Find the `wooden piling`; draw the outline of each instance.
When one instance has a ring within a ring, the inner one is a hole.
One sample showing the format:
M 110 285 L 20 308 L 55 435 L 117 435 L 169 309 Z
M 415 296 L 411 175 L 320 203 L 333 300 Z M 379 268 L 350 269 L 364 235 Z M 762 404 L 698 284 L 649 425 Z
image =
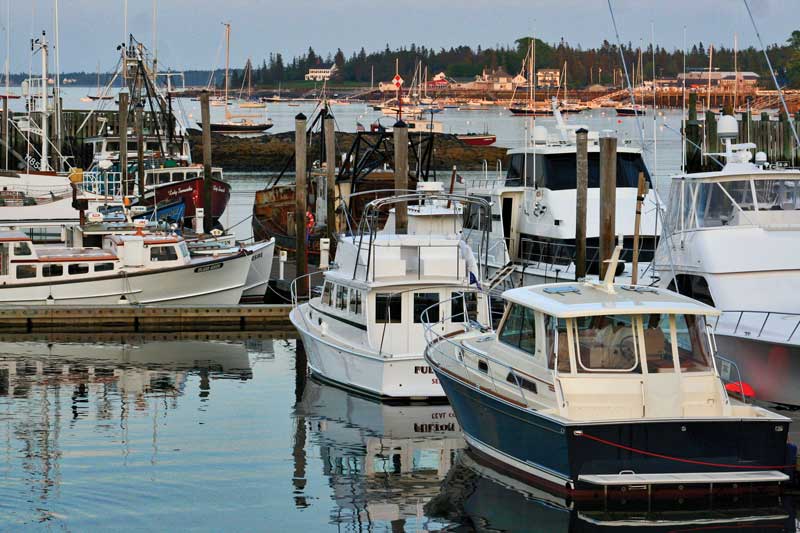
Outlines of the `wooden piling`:
M 394 185 L 399 194 L 405 194 L 408 189 L 408 129 L 406 124 L 401 119 L 393 125 L 395 162 L 394 175 Z M 395 233 L 400 234 L 406 234 L 408 226 L 407 202 L 401 202 L 395 205 Z
M 11 148 L 11 141 L 9 138 L 9 126 L 8 122 L 9 118 L 8 101 L 7 95 L 3 95 L 2 98 L 3 106 L 1 119 L 2 121 L 3 157 L 4 170 L 9 170 L 9 151 Z
M 588 197 L 588 131 L 583 128 L 576 131 L 576 170 L 577 174 L 576 203 L 576 226 L 575 230 L 576 248 L 575 262 L 576 266 L 576 281 L 586 277 L 586 226 Z
M 145 202 L 145 171 L 144 150 L 145 146 L 143 117 L 144 111 L 144 107 L 141 102 L 137 102 L 135 109 L 135 126 L 137 138 L 137 171 L 138 191 L 140 198 L 140 202 L 143 206 Z
M 307 241 L 306 225 L 307 201 L 307 139 L 306 134 L 307 120 L 305 114 L 299 113 L 295 118 L 295 168 L 296 174 L 295 195 L 296 199 L 295 222 L 296 248 L 296 277 L 300 278 L 308 273 L 308 259 L 306 251 Z M 297 297 L 306 297 L 308 284 L 306 278 L 296 284 Z
M 600 137 L 600 203 L 599 216 L 600 220 L 599 243 L 600 279 L 604 278 L 608 265 L 607 261 L 611 258 L 614 249 L 615 227 L 616 181 L 617 169 L 616 171 L 617 138 L 612 136 Z
M 204 175 L 203 200 L 204 218 L 203 217 L 204 232 L 209 233 L 212 228 L 212 195 L 213 191 L 212 170 L 211 133 L 210 122 L 209 91 L 203 91 L 200 96 L 201 104 L 202 139 Z
M 326 222 L 327 234 L 332 243 L 335 242 L 335 237 L 337 232 L 335 210 L 336 194 L 335 196 L 336 163 L 335 134 L 335 120 L 329 114 L 324 120 L 325 142 L 326 168 Z
M 699 121 L 697 119 L 697 96 L 694 92 L 689 95 L 688 114 L 688 120 L 686 123 L 685 139 L 686 147 L 686 168 L 683 170 L 688 173 L 699 172 L 702 166 L 701 149 L 700 150 L 701 140 L 701 134 Z
M 122 193 L 126 195 L 130 194 L 130 187 L 128 175 L 128 152 L 127 148 L 128 142 L 128 117 L 129 95 L 127 92 L 120 92 L 119 97 L 119 124 L 120 152 L 119 158 L 121 175 Z M 105 195 L 109 195 L 109 191 L 106 191 Z

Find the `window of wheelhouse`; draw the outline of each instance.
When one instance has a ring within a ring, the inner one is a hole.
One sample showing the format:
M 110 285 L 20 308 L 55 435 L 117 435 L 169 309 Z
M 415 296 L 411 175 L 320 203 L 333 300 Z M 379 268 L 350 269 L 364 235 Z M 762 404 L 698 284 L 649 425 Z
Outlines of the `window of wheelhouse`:
M 69 264 L 68 269 L 68 274 L 73 275 L 85 274 L 89 273 L 89 263 L 72 263 L 74 264 Z
M 9 252 L 9 244 L 5 243 L 0 243 L 0 276 L 5 276 L 9 274 L 9 265 L 10 261 Z
M 389 293 L 378 293 L 375 297 L 375 319 L 376 323 L 402 323 L 402 295 Z
M 322 299 L 322 304 L 329 306 L 331 306 L 333 301 L 334 284 L 326 281 L 323 288 Z
M 363 311 L 362 306 L 362 293 L 360 290 L 350 288 L 350 312 L 356 315 L 361 315 Z
M 336 308 L 340 310 L 346 311 L 348 303 L 348 288 L 340 285 L 341 286 L 337 286 L 336 293 Z
M 414 323 L 423 323 L 423 321 L 429 323 L 435 323 L 439 322 L 439 293 L 414 293 Z M 424 317 L 423 316 L 423 312 L 427 310 Z
M 171 246 L 155 246 L 151 247 L 150 252 L 150 261 L 173 261 L 178 259 L 178 255 L 175 247 L 170 245 Z
M 18 265 L 16 268 L 16 279 L 24 279 L 35 278 L 37 274 L 37 269 L 35 265 Z
M 597 316 L 583 317 L 573 319 L 576 347 L 578 372 L 625 372 L 640 371 L 638 364 L 638 357 L 639 345 L 637 341 L 633 317 L 626 315 L 601 315 Z
M 28 256 L 32 255 L 31 247 L 29 243 L 25 241 L 19 241 L 14 244 L 14 255 L 19 257 L 20 256 Z
M 478 298 L 476 292 L 453 292 L 451 299 L 451 322 L 455 323 L 478 320 Z M 466 317 L 463 313 L 466 306 Z
M 708 343 L 708 334 L 706 330 L 704 317 L 697 315 L 674 315 L 677 343 L 678 361 L 681 372 L 702 372 L 711 370 L 712 366 L 711 358 L 713 353 Z
M 43 277 L 57 277 L 63 275 L 63 265 L 59 264 L 47 264 L 42 266 L 42 273 Z
M 533 309 L 517 304 L 512 304 L 506 320 L 498 336 L 500 342 L 534 355 L 536 346 L 535 337 L 535 313 Z
M 547 341 L 547 362 L 549 370 L 554 370 L 558 361 L 558 372 L 567 373 L 571 371 L 571 365 L 569 351 L 567 328 L 567 320 L 548 315 L 545 318 L 545 329 Z

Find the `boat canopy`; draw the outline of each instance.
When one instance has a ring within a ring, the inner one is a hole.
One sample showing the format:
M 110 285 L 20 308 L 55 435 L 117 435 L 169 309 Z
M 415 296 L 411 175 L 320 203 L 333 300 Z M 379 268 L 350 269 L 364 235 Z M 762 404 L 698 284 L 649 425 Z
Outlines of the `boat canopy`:
M 533 153 L 512 153 L 506 179 L 506 186 L 519 186 L 526 185 L 555 190 L 566 190 L 575 189 L 577 185 L 576 152 L 572 151 L 567 152 L 536 154 L 535 166 Z M 640 153 L 636 152 L 625 152 L 619 151 L 617 155 L 617 188 L 637 188 L 639 173 L 643 173 L 648 183 L 652 186 L 649 173 Z M 600 159 L 599 152 L 589 151 L 588 156 L 588 188 L 600 188 Z

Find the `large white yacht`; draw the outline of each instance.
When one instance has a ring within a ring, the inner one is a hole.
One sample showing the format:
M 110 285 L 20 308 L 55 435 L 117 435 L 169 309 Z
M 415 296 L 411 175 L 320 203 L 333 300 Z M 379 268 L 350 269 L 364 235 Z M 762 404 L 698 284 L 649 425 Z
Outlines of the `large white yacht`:
M 550 131 L 543 125 L 533 127 L 532 146 L 508 151 L 510 163 L 504 177 L 501 169 L 494 178 L 488 171 L 484 176 L 466 181 L 469 194 L 483 198 L 492 203 L 488 257 L 490 272 L 497 275 L 499 281 L 508 276 L 515 286 L 575 279 L 577 158 L 576 131 L 585 126 L 566 125 L 557 106 L 554 102 L 553 111 L 556 121 L 556 131 Z M 656 221 L 659 202 L 642 156 L 642 150 L 629 139 L 618 140 L 616 162 L 617 178 L 615 218 L 615 233 L 624 237 L 624 276 L 630 276 L 639 174 L 644 174 L 649 190 L 644 199 L 641 222 L 639 260 L 644 272 L 651 261 L 658 234 Z M 600 132 L 588 131 L 588 179 L 586 231 L 587 243 L 587 270 L 590 275 L 599 275 L 600 153 Z M 467 224 L 476 224 L 467 217 Z
M 675 498 L 674 487 L 694 488 L 707 495 L 719 487 L 765 489 L 786 483 L 794 462 L 787 449 L 789 418 L 730 397 L 716 367 L 713 350 L 714 338 L 705 321 L 720 315 L 716 309 L 665 289 L 612 283 L 615 268 L 610 268 L 603 283 L 572 282 L 516 288 L 502 294 L 508 305 L 497 333 L 467 325 L 467 332 L 444 336 L 434 316 L 426 332 L 429 342 L 424 356 L 439 378 L 473 452 L 524 479 L 533 479 L 556 494 L 600 495 L 636 490 L 653 497 Z M 621 248 L 617 246 L 611 264 L 617 261 Z
M 757 145 L 750 143 L 734 144 L 738 129 L 735 117 L 725 116 L 718 123 L 718 133 L 724 141 L 725 153 L 708 155 L 724 158 L 725 167 L 718 171 L 679 175 L 673 178 L 669 209 L 664 228 L 665 233 L 656 255 L 656 266 L 661 277 L 661 285 L 722 309 L 722 315 L 713 321 L 721 355 L 736 362 L 757 398 L 787 404 L 800 405 L 800 396 L 796 381 L 800 375 L 800 306 L 797 299 L 800 280 L 800 171 L 767 164 L 766 155 L 760 152 L 752 156 Z
M 310 370 L 317 377 L 360 392 L 386 399 L 425 399 L 445 396 L 438 380 L 421 356 L 425 346 L 421 314 L 425 309 L 443 302 L 442 311 L 448 319 L 441 325 L 443 334 L 461 330 L 466 321 L 488 319 L 488 301 L 478 289 L 485 260 L 475 256 L 465 240 L 471 232 L 461 229 L 462 204 L 478 205 L 488 217 L 488 204 L 479 199 L 443 194 L 439 183 L 420 183 L 428 192 L 407 193 L 371 201 L 365 208 L 359 229 L 354 235 L 338 237 L 335 266 L 324 273 L 322 295 L 296 305 L 289 317 L 299 332 L 307 351 Z M 395 217 L 392 208 L 401 202 L 408 202 L 408 234 L 395 234 Z M 389 213 L 384 229 L 379 231 L 376 226 L 385 213 Z M 309 281 L 304 278 L 294 281 L 293 288 Z

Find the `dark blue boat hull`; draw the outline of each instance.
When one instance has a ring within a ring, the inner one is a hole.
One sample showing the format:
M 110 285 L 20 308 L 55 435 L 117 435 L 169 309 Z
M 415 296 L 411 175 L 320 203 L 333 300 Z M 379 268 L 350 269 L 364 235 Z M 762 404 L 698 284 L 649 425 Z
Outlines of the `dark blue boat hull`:
M 538 476 L 550 489 L 575 490 L 580 475 L 603 474 L 617 475 L 625 470 L 639 474 L 721 472 L 742 472 L 756 470 L 776 470 L 787 464 L 786 451 L 788 421 L 721 421 L 711 420 L 565 424 L 515 404 L 512 399 L 505 399 L 459 379 L 431 364 L 437 374 L 469 443 L 478 453 L 504 465 L 510 473 L 527 480 Z

